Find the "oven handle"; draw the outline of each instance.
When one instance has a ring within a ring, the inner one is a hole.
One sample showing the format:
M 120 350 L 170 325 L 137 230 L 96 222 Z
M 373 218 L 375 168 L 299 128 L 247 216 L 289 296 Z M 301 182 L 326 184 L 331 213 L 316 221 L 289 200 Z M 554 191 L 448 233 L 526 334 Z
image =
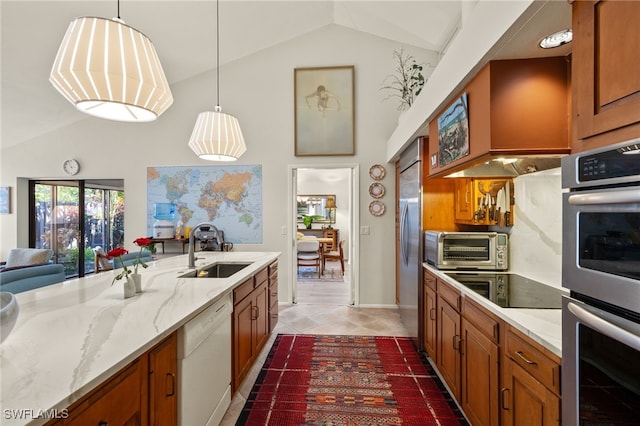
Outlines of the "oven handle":
M 640 202 L 640 191 L 636 188 L 632 189 L 618 190 L 608 192 L 577 194 L 569 195 L 568 200 L 569 204 L 574 205 L 588 205 L 611 204 L 619 204 L 636 203 Z
M 609 322 L 593 313 L 586 307 L 582 307 L 570 301 L 567 305 L 570 312 L 573 314 L 583 323 L 603 334 L 636 350 L 640 352 L 640 337 L 632 333 Z

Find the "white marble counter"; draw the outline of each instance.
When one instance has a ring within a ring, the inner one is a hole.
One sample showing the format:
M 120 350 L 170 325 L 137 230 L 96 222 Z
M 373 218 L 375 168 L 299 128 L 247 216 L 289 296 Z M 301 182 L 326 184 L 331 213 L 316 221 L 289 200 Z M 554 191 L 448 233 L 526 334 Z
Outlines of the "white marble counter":
M 561 309 L 536 309 L 502 308 L 444 274 L 451 271 L 441 271 L 426 263 L 422 263 L 425 268 L 438 277 L 462 292 L 465 296 L 470 298 L 491 312 L 548 349 L 560 357 L 562 356 L 562 327 L 561 322 L 562 314 Z M 564 288 L 560 290 L 564 293 Z
M 17 298 L 20 311 L 14 328 L 0 347 L 1 374 L 0 423 L 4 425 L 43 424 L 47 419 L 32 419 L 42 410 L 64 409 L 180 327 L 222 296 L 277 258 L 279 252 L 197 252 L 196 268 L 218 261 L 252 262 L 252 264 L 229 278 L 217 279 L 177 278 L 188 270 L 187 254 L 149 263 L 149 268 L 141 270 L 143 292 L 132 298 L 123 299 L 123 281 L 111 285 L 115 272 L 109 271 L 18 294 Z

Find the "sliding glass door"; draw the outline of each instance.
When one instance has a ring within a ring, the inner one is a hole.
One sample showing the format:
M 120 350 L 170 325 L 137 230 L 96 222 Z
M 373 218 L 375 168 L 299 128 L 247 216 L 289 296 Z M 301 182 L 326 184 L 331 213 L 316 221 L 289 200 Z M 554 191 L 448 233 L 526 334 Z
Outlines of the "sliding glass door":
M 115 188 L 88 181 L 32 181 L 30 187 L 32 194 L 30 238 L 32 247 L 53 249 L 54 253 L 53 261 L 64 265 L 67 278 L 82 276 L 95 271 L 93 249 L 100 246 L 106 251 L 123 244 L 124 228 L 124 193 L 117 180 Z

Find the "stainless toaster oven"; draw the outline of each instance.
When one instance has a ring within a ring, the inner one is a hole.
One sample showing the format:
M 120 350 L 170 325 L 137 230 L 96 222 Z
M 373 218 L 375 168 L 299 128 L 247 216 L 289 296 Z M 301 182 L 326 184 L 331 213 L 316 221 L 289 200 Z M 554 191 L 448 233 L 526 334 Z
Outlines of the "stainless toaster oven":
M 495 270 L 507 270 L 509 265 L 508 258 L 508 235 L 504 233 L 488 232 L 457 232 L 435 231 L 429 230 L 424 233 L 425 261 L 439 269 Z

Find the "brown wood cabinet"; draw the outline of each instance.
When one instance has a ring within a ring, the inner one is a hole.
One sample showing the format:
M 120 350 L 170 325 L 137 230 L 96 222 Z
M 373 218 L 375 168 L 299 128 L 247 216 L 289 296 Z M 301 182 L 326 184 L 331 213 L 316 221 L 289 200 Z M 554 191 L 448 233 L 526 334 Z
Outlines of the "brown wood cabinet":
M 467 417 L 473 425 L 498 425 L 500 420 L 499 391 L 499 349 L 500 321 L 475 303 L 464 297 L 462 312 L 463 316 L 462 327 L 462 379 L 460 404 Z
M 425 269 L 423 277 L 424 282 L 423 286 L 424 294 L 425 312 L 423 316 L 424 324 L 423 330 L 424 336 L 423 335 L 424 348 L 431 359 L 435 362 L 437 362 L 437 306 L 437 278 L 426 270 Z
M 492 61 L 483 67 L 456 97 L 466 93 L 468 97 L 469 137 L 469 154 L 441 167 L 438 162 L 427 161 L 430 177 L 440 177 L 485 161 L 491 156 L 507 156 L 552 154 L 557 155 L 570 153 L 569 108 L 569 64 L 565 56 L 544 58 Z M 439 138 L 432 136 L 429 140 L 429 160 L 434 154 L 438 160 L 440 153 Z M 438 135 L 437 118 L 429 123 L 429 135 Z M 449 108 L 450 104 L 443 107 L 442 112 Z
M 518 426 L 523 425 L 539 426 L 558 425 L 560 421 L 560 370 L 561 358 L 513 327 L 508 325 L 479 303 L 424 268 L 423 283 L 425 302 L 423 342 L 432 362 L 467 418 L 475 426 Z
M 502 422 L 503 426 L 544 426 L 559 425 L 561 421 L 560 374 L 561 359 L 510 326 L 506 336 L 506 348 L 503 365 L 501 394 Z
M 461 297 L 460 293 L 443 281 L 438 280 L 437 303 L 437 351 L 436 364 L 441 375 L 446 382 L 454 398 L 459 401 L 461 394 L 461 327 L 460 305 Z
M 574 134 L 572 150 L 576 152 L 608 145 L 630 139 L 640 137 L 640 55 L 640 2 L 632 1 L 603 1 L 573 1 L 573 22 L 572 73 Z
M 232 390 L 235 392 L 251 368 L 270 334 L 269 322 L 270 318 L 269 311 L 269 302 L 268 269 L 267 267 L 234 289 L 233 336 L 233 352 L 232 361 L 233 365 Z
M 148 357 L 149 361 L 149 425 L 156 426 L 164 425 L 169 426 L 177 424 L 177 352 L 177 335 L 174 333 L 149 351 Z
M 63 425 L 124 425 L 128 426 L 151 425 L 177 425 L 177 335 L 173 333 L 137 359 L 125 367 L 91 392 L 70 406 L 68 410 L 68 417 L 48 424 Z
M 452 178 L 455 182 L 454 203 L 454 221 L 459 224 L 476 225 L 487 225 L 498 224 L 501 226 L 506 226 L 504 214 L 504 210 L 497 211 L 498 200 L 497 198 L 499 189 L 505 189 L 506 185 L 510 185 L 510 196 L 508 201 L 510 205 L 510 210 L 513 211 L 514 187 L 512 179 L 489 179 L 467 178 Z M 485 199 L 487 192 L 491 199 L 491 204 L 485 206 Z M 513 226 L 513 214 L 511 214 L 509 223 Z
M 269 275 L 269 332 L 272 332 L 277 324 L 278 320 L 278 263 L 279 262 L 275 261 L 268 266 Z

